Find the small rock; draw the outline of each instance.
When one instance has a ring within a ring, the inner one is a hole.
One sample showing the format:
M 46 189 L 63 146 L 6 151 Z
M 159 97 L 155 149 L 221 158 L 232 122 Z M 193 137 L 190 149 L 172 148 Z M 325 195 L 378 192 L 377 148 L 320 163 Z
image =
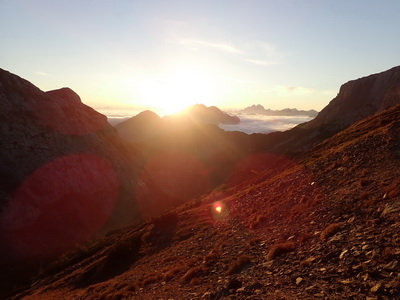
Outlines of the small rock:
M 385 264 L 384 269 L 390 270 L 394 270 L 398 264 L 398 261 L 396 260 L 394 260 L 392 261 L 386 265 Z
M 322 293 L 317 293 L 313 295 L 316 297 L 324 297 L 324 294 Z
M 339 257 L 341 259 L 343 259 L 345 254 L 349 251 L 346 249 L 344 250 L 343 250 Z
M 355 219 L 355 216 L 352 217 L 347 220 L 348 223 L 353 223 Z
M 299 285 L 304 279 L 300 277 L 296 278 L 296 285 Z
M 370 290 L 372 293 L 376 293 L 382 288 L 382 284 L 381 283 L 377 283 L 377 284 L 370 289 Z
M 369 248 L 371 247 L 367 244 L 365 245 L 363 245 L 362 248 L 363 251 L 371 249 Z
M 262 266 L 267 268 L 272 266 L 274 262 L 273 260 L 269 261 L 268 261 L 262 264 Z
M 344 284 L 349 284 L 352 282 L 349 280 L 341 280 L 340 282 Z

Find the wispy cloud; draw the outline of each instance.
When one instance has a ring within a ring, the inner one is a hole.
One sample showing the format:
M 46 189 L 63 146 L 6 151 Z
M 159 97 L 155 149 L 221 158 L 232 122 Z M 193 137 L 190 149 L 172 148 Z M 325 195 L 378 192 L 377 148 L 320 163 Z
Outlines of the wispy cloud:
M 190 39 L 182 39 L 178 42 L 181 44 L 198 47 L 204 46 L 202 47 L 213 48 L 222 51 L 234 54 L 239 54 L 243 53 L 243 51 L 236 47 L 230 44 L 222 42 L 215 42 L 202 40 Z
M 244 59 L 244 61 L 254 64 L 259 65 L 265 65 L 263 66 L 270 65 L 274 65 L 279 63 L 276 61 L 268 61 L 260 60 L 248 59 Z
M 336 92 L 335 90 L 321 89 L 313 88 L 301 86 L 278 86 L 274 88 L 277 93 L 281 95 L 292 96 L 308 95 L 313 94 L 326 95 L 330 95 L 334 96 Z
M 51 76 L 51 74 L 44 72 L 40 71 L 38 71 L 36 72 L 34 73 L 41 76 Z
M 248 51 L 252 56 L 257 58 L 247 58 L 243 60 L 253 64 L 264 66 L 280 64 L 283 59 L 284 55 L 279 51 L 276 46 L 266 42 L 255 42 L 257 43 L 252 43 L 248 46 L 251 51 Z

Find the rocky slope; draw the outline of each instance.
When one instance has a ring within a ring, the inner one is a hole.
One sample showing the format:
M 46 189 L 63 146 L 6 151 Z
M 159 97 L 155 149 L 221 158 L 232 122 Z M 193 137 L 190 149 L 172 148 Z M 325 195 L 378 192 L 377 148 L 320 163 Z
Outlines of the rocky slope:
M 291 159 L 274 154 L 266 154 L 255 159 L 268 165 L 264 170 L 255 170 L 243 180 L 220 188 L 207 195 L 140 225 L 115 232 L 65 257 L 50 268 L 33 284 L 15 297 L 29 299 L 53 298 L 94 299 L 331 299 L 395 299 L 400 293 L 399 261 L 400 223 L 400 104 L 389 109 L 358 122 L 309 151 Z
M 346 298 L 365 299 L 394 298 L 399 292 L 399 234 L 400 106 L 395 104 L 398 100 L 398 67 L 386 72 L 355 81 L 342 91 L 324 111 L 340 112 L 342 106 L 356 103 L 362 88 L 376 87 L 362 97 L 375 109 L 359 107 L 340 120 L 342 113 L 336 113 L 337 118 L 321 117 L 287 132 L 267 135 L 250 135 L 224 132 L 215 126 L 193 123 L 187 126 L 174 125 L 158 136 L 151 136 L 148 146 L 134 149 L 144 159 L 140 163 L 140 172 L 133 172 L 132 149 L 123 145 L 103 117 L 81 103 L 78 96 L 68 89 L 44 93 L 26 81 L 5 71 L 0 73 L 0 97 L 6 122 L 1 123 L 1 162 L 6 168 L 2 174 L 0 240 L 2 259 L 54 253 L 66 249 L 71 241 L 81 242 L 120 216 L 159 215 L 137 225 L 94 238 L 51 264 L 44 262 L 37 274 L 37 262 L 25 261 L 2 266 L 0 297 L 40 299 L 44 298 L 107 299 L 135 298 L 146 299 L 162 298 L 249 299 L 269 298 L 274 299 Z M 210 179 L 217 178 L 226 182 L 210 192 Z M 345 122 L 355 121 L 379 110 L 383 113 L 368 117 L 353 125 Z M 147 114 L 144 119 L 152 118 L 156 127 L 159 118 Z M 326 140 L 312 149 L 312 144 Z M 390 84 L 379 81 L 383 76 Z M 294 152 L 298 149 L 310 149 L 304 152 Z M 171 209 L 177 203 L 185 204 Z
M 51 256 L 91 237 L 101 230 L 129 224 L 137 219 L 134 188 L 135 187 L 134 158 L 129 148 L 122 143 L 113 127 L 108 124 L 105 117 L 82 103 L 78 95 L 68 88 L 48 92 L 44 92 L 22 78 L 0 69 L 0 257 L 0 262 L 37 256 Z
M 316 118 L 306 123 L 301 124 L 290 130 L 283 133 L 273 134 L 268 137 L 264 142 L 265 148 L 276 151 L 283 151 L 288 152 L 307 149 L 316 144 L 368 116 L 382 111 L 387 108 L 400 103 L 400 65 L 389 70 L 358 79 L 350 81 L 341 86 L 340 90 L 337 96 L 318 114 Z

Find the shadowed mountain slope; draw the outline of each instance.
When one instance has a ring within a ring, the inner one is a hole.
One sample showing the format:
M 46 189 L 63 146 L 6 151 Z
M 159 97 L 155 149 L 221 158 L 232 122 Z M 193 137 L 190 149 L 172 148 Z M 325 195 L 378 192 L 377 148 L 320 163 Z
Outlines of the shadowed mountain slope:
M 10 260 L 38 256 L 51 256 L 91 237 L 101 230 L 129 224 L 138 218 L 134 195 L 135 177 L 134 168 L 135 158 L 130 149 L 121 141 L 114 128 L 108 124 L 106 117 L 82 103 L 78 95 L 68 88 L 48 92 L 44 92 L 22 78 L 0 69 L 0 256 L 0 263 Z

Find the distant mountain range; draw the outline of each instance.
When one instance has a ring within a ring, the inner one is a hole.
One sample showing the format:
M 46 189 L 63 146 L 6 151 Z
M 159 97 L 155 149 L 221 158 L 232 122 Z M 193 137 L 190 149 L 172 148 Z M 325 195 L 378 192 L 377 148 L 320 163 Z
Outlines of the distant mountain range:
M 238 111 L 238 113 L 247 114 L 269 115 L 270 116 L 300 116 L 298 115 L 305 116 L 314 117 L 318 115 L 318 112 L 315 110 L 299 110 L 295 108 L 286 108 L 281 110 L 277 110 L 265 109 L 262 105 L 258 104 L 259 105 L 252 105 L 243 109 Z

